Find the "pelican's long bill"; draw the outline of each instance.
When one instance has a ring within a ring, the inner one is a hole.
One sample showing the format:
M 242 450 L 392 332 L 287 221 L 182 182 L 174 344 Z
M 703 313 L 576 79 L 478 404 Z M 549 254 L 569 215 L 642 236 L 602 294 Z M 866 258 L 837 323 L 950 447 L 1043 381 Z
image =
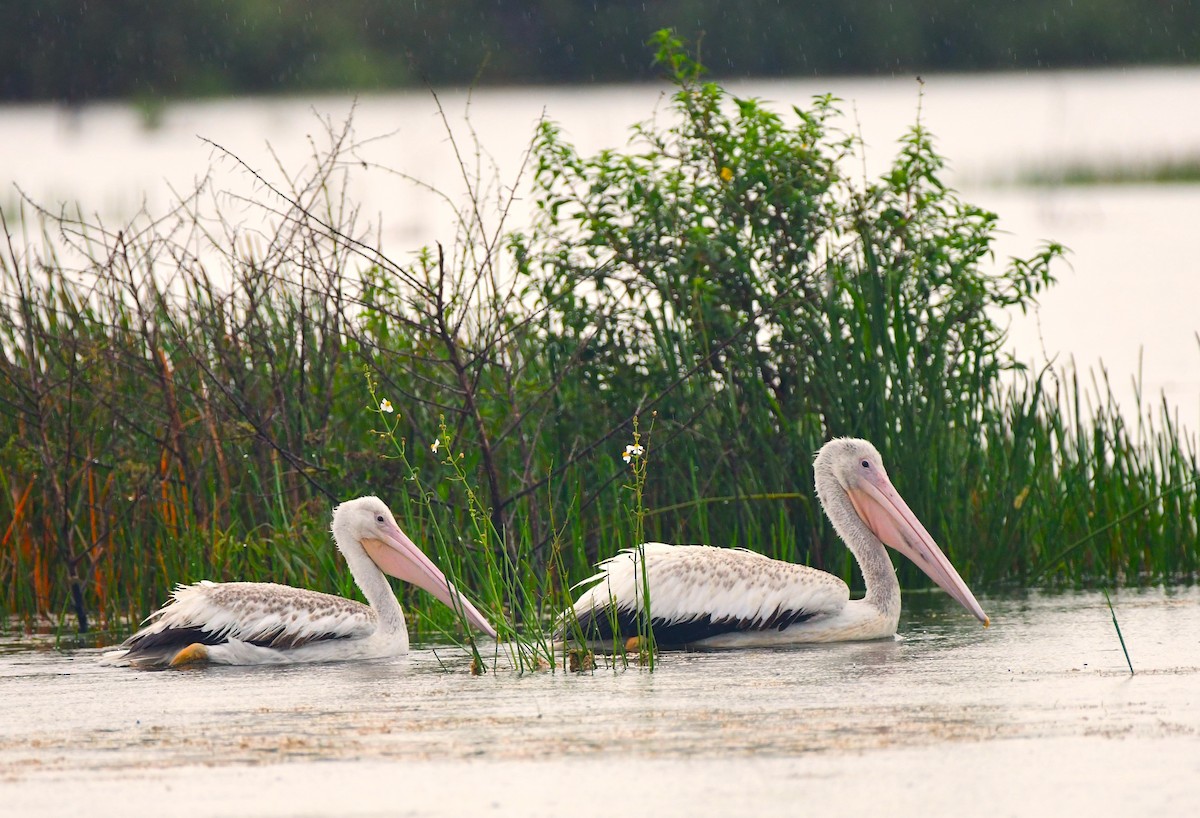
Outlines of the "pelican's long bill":
M 386 525 L 385 539 L 363 538 L 362 543 L 368 555 L 382 571 L 398 579 L 409 582 L 427 591 L 440 601 L 457 611 L 461 611 L 469 623 L 492 638 L 497 638 L 497 632 L 475 606 L 452 585 L 439 568 L 395 525 Z
M 856 485 L 847 487 L 847 493 L 857 513 L 876 536 L 885 544 L 899 551 L 911 560 L 952 597 L 987 626 L 991 622 L 971 591 L 931 536 L 892 485 L 885 471 L 881 467 L 870 469 Z

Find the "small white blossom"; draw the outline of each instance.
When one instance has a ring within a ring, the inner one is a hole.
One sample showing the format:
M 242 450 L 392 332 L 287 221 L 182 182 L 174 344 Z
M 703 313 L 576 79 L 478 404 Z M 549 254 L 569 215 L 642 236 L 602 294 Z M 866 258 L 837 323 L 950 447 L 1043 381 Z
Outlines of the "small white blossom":
M 438 452 L 440 445 L 440 439 L 430 444 L 430 451 L 435 454 Z
M 637 444 L 626 445 L 622 458 L 626 463 L 630 463 L 633 458 L 640 457 L 644 452 L 644 447 Z
M 384 398 L 381 402 L 379 407 L 382 412 L 389 413 L 394 413 L 394 408 L 388 399 Z

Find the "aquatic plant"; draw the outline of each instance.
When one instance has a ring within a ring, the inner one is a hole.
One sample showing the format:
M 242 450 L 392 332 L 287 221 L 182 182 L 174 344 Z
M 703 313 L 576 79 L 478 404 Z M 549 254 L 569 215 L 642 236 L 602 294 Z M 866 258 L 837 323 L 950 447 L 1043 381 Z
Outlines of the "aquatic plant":
M 353 596 L 326 534 L 332 503 L 370 489 L 388 501 L 406 530 L 505 627 L 521 669 L 559 665 L 548 645 L 554 618 L 595 562 L 647 539 L 743 546 L 854 578 L 812 495 L 811 457 L 830 435 L 867 436 L 886 453 L 897 483 L 972 586 L 1193 579 L 1200 560 L 1196 446 L 1166 408 L 1122 416 L 1102 376 L 1088 391 L 1071 374 L 1026 371 L 1003 355 L 998 309 L 1026 309 L 1051 281 L 1058 246 L 996 268 L 990 261 L 995 215 L 966 203 L 940 180 L 944 163 L 918 116 L 888 173 L 874 181 L 844 173 L 863 146 L 838 128 L 837 101 L 825 96 L 783 114 L 703 80 L 703 70 L 670 34 L 661 34 L 656 46 L 676 85 L 669 117 L 637 126 L 630 149 L 581 157 L 549 121 L 539 125 L 520 176 L 495 186 L 452 138 L 468 193 L 453 244 L 430 246 L 402 265 L 373 243 L 343 191 L 357 149 L 353 127 L 329 125 L 307 172 L 280 183 L 243 164 L 252 192 L 215 197 L 207 180 L 166 214 L 143 213 L 117 229 L 72 213 L 0 209 L 6 241 L 0 262 L 0 584 L 5 615 L 123 629 L 162 602 L 173 584 L 202 578 L 272 580 Z M 637 480 L 637 514 L 629 515 L 630 465 L 621 455 L 636 418 L 656 414 L 653 478 Z M 401 589 L 417 640 L 459 634 L 454 613 Z M 495 190 L 517 191 L 528 180 L 539 216 L 517 233 L 505 221 L 513 192 L 489 209 Z M 902 564 L 903 585 L 925 581 Z
M 1113 624 L 1131 675 L 1135 675 L 1130 656 L 1116 615 L 1115 608 L 1108 593 L 1107 589 L 1102 589 L 1106 604 L 1109 610 Z

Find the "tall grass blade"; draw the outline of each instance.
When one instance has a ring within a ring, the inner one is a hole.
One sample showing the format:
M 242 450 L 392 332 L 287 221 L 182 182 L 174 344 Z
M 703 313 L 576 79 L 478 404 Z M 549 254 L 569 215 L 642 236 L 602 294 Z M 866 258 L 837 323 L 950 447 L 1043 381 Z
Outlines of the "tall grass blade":
M 1107 589 L 1102 588 L 1106 603 L 1109 609 L 1113 624 L 1115 629 L 1125 658 L 1130 671 L 1131 676 L 1134 675 L 1134 670 L 1117 618 L 1114 607 L 1112 603 Z

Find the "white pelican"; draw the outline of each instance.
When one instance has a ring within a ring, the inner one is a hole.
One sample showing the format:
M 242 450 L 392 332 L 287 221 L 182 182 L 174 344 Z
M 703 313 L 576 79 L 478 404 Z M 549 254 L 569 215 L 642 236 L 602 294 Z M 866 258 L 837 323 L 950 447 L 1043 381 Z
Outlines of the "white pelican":
M 399 528 L 387 506 L 377 497 L 367 496 L 342 503 L 333 511 L 332 534 L 369 606 L 337 596 L 271 583 L 235 582 L 225 583 L 201 582 L 176 588 L 169 603 L 150 615 L 140 629 L 115 650 L 103 654 L 102 663 L 138 667 L 163 667 L 205 662 L 236 665 L 269 664 L 384 658 L 408 652 L 409 640 L 403 612 L 383 573 L 415 584 L 462 613 L 470 624 L 494 639 L 498 634 L 478 610 L 450 584 L 444 575 Z
M 598 565 L 600 572 L 579 585 L 592 585 L 560 619 L 560 637 L 568 639 L 577 632 L 593 643 L 612 643 L 614 620 L 621 638 L 636 636 L 642 606 L 642 553 L 648 580 L 652 630 L 658 647 L 734 648 L 877 639 L 894 636 L 901 608 L 899 584 L 884 544 L 902 552 L 986 626 L 990 621 L 963 580 L 890 482 L 876 447 L 863 439 L 840 438 L 823 445 L 814 462 L 816 490 L 826 514 L 858 563 L 866 585 L 865 597 L 851 601 L 847 585 L 837 577 L 810 567 L 781 562 L 747 550 L 653 543 L 626 550 Z

